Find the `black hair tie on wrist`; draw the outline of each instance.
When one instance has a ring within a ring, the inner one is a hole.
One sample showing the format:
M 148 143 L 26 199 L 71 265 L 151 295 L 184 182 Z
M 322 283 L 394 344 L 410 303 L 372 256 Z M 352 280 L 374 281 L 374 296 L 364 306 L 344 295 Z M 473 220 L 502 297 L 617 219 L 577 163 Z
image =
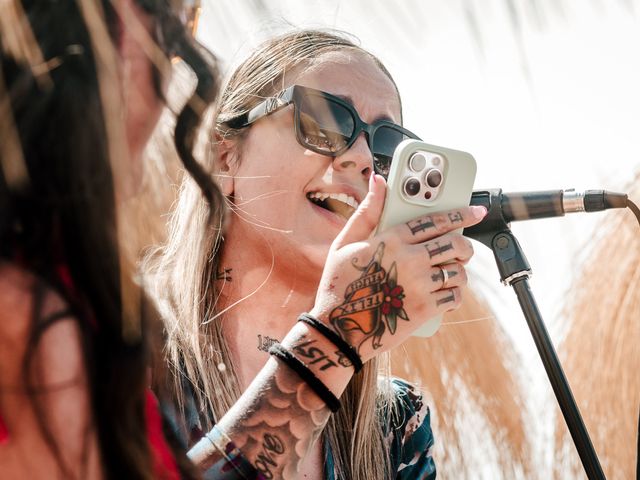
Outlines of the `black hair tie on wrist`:
M 279 359 L 298 374 L 301 378 L 325 403 L 330 410 L 334 413 L 338 411 L 341 405 L 339 400 L 320 379 L 317 378 L 311 370 L 288 350 L 279 343 L 274 343 L 269 350 L 269 354 Z
M 319 320 L 308 313 L 302 313 L 298 318 L 298 320 L 309 325 L 318 331 L 336 346 L 350 361 L 356 373 L 362 369 L 363 364 L 361 359 L 355 348 L 344 340 L 335 332 Z

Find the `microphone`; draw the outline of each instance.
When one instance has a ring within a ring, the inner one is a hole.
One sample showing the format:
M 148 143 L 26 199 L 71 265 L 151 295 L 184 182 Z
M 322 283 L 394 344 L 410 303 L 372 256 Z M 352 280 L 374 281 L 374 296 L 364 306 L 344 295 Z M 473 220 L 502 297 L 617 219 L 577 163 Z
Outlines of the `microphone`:
M 478 224 L 464 229 L 463 234 L 468 237 L 478 240 L 490 246 L 490 242 L 495 233 L 505 230 L 510 222 L 517 221 L 562 216 L 566 213 L 579 212 L 592 212 L 615 208 L 624 208 L 629 205 L 628 196 L 624 194 L 602 190 L 587 190 L 583 192 L 578 192 L 573 189 L 523 192 L 503 193 L 501 189 L 474 190 L 469 204 L 487 207 L 487 216 Z
M 487 217 L 495 215 L 499 213 L 506 224 L 515 221 L 563 216 L 567 213 L 578 212 L 592 212 L 615 208 L 626 208 L 628 196 L 624 194 L 602 190 L 587 190 L 583 192 L 578 192 L 573 189 L 504 193 L 499 189 L 491 189 L 474 191 L 469 204 L 485 206 L 489 213 Z

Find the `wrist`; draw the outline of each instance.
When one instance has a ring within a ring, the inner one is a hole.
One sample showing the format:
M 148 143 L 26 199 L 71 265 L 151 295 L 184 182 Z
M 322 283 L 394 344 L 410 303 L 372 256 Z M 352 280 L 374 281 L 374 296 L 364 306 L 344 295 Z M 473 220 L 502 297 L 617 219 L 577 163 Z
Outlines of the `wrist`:
M 354 373 L 353 367 L 349 364 L 341 363 L 338 349 L 320 333 L 302 322 L 297 322 L 280 343 L 297 357 L 301 361 L 338 397 L 342 394 Z

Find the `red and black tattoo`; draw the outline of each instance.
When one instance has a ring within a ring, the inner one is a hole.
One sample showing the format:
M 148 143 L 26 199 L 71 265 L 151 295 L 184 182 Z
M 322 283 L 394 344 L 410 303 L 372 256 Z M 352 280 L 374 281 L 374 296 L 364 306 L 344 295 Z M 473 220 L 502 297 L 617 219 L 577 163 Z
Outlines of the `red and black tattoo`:
M 333 310 L 329 319 L 339 335 L 359 351 L 361 345 L 371 339 L 374 350 L 381 346 L 381 338 L 387 329 L 392 335 L 396 331 L 398 318 L 408 321 L 409 319 L 403 307 L 404 289 L 397 282 L 397 272 L 396 263 L 392 262 L 388 272 L 381 266 L 385 243 L 380 243 L 372 258 L 366 266 L 359 267 L 355 258 L 352 262 L 353 266 L 362 272 L 360 277 L 349 285 L 346 290 L 344 303 Z

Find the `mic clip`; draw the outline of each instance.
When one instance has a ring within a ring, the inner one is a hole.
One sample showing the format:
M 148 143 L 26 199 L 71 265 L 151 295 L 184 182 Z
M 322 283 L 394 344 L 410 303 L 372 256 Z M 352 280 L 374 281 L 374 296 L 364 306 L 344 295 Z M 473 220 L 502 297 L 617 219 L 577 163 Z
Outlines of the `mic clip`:
M 512 285 L 514 281 L 524 277 L 530 278 L 532 274 L 531 268 L 518 241 L 511 231 L 509 223 L 505 220 L 501 203 L 502 195 L 502 189 L 487 189 L 487 190 L 474 191 L 469 205 L 484 206 L 487 210 L 487 216 L 478 224 L 464 229 L 463 235 L 476 240 L 488 247 L 493 251 L 495 259 L 499 272 L 501 281 L 505 286 Z

